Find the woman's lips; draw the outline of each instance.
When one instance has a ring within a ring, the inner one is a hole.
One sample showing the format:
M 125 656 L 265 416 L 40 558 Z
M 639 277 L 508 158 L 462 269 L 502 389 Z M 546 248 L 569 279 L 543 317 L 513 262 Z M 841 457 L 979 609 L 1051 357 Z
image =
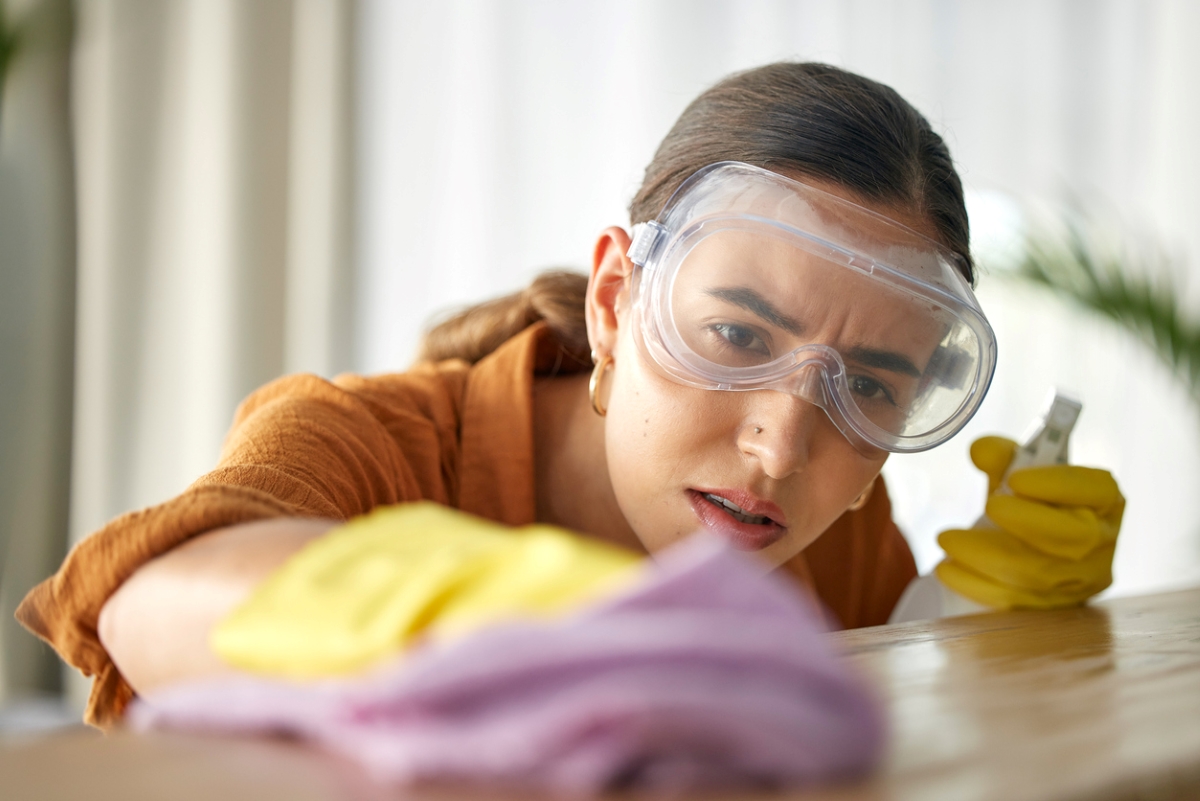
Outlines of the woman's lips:
M 780 539 L 786 532 L 786 519 L 779 507 L 772 503 L 758 500 L 744 492 L 727 490 L 689 489 L 687 493 L 694 512 L 705 528 L 725 538 L 737 549 L 748 551 L 762 550 Z M 770 518 L 764 523 L 744 522 L 734 517 L 730 510 L 717 502 L 709 499 L 705 495 L 715 495 L 732 502 L 742 509 L 745 514 Z

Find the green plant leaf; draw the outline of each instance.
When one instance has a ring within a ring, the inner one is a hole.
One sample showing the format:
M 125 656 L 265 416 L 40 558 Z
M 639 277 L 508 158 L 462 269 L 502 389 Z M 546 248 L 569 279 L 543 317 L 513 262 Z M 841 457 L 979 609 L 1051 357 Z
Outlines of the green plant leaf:
M 1168 260 L 1158 259 L 1159 263 L 1135 262 L 1101 246 L 1080 220 L 1067 219 L 1063 235 L 1043 231 L 1027 237 L 1023 256 L 1015 270 L 1006 271 L 1025 281 L 1048 290 L 1066 302 L 1109 319 L 1147 345 L 1185 385 L 1193 399 L 1200 405 L 1200 324 L 1184 309 L 1176 275 L 1180 274 Z

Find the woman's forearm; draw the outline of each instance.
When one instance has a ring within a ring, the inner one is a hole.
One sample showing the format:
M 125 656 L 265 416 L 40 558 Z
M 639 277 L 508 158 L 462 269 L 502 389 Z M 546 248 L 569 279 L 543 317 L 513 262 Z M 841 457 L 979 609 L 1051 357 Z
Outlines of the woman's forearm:
M 242 601 L 270 573 L 304 545 L 338 525 L 337 521 L 287 518 L 250 522 L 206 533 L 149 562 L 135 572 L 105 604 L 99 618 L 99 638 L 127 682 L 140 694 L 177 681 L 223 672 L 228 669 L 209 648 L 208 637 L 211 627 Z

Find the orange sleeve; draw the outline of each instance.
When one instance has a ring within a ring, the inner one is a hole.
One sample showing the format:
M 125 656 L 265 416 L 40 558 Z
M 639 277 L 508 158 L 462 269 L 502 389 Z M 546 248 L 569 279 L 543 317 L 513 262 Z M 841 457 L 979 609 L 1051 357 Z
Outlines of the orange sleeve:
M 333 384 L 311 375 L 290 376 L 274 382 L 255 392 L 240 406 L 215 470 L 199 479 L 181 495 L 162 504 L 123 515 L 75 545 L 56 574 L 35 587 L 17 608 L 17 620 L 52 646 L 65 661 L 95 679 L 84 720 L 104 728 L 118 720 L 133 694 L 101 645 L 97 632 L 98 615 L 105 602 L 138 567 L 198 534 L 226 526 L 279 516 L 349 518 L 379 505 L 426 497 L 445 502 L 447 490 L 441 478 L 447 457 L 443 444 L 446 428 L 453 432 L 455 406 L 452 389 L 456 372 L 451 365 L 448 383 L 435 369 L 376 379 L 346 377 Z
M 918 572 L 909 545 L 891 518 L 891 507 L 884 480 L 880 475 L 867 504 L 860 510 L 846 513 L 802 553 L 800 568 L 806 568 L 811 585 L 827 608 L 846 629 L 885 624 L 901 594 Z M 800 574 L 796 567 L 788 564 L 793 573 Z

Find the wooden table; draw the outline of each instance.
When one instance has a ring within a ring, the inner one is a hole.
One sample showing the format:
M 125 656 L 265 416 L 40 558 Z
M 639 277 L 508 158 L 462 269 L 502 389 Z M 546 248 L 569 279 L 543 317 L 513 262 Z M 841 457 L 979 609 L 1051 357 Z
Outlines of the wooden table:
M 891 752 L 879 773 L 862 784 L 763 797 L 852 801 L 959 801 L 965 799 L 1200 799 L 1200 593 L 1199 589 L 1155 596 L 1120 599 L 1077 610 L 994 614 L 859 630 L 832 635 L 857 667 L 874 677 L 890 709 L 893 728 Z M 455 799 L 497 797 L 468 791 L 398 790 L 372 785 L 350 765 L 301 745 L 261 739 L 119 734 L 107 737 L 75 731 L 8 747 L 0 752 L 0 799 L 177 800 L 327 801 L 331 799 Z

